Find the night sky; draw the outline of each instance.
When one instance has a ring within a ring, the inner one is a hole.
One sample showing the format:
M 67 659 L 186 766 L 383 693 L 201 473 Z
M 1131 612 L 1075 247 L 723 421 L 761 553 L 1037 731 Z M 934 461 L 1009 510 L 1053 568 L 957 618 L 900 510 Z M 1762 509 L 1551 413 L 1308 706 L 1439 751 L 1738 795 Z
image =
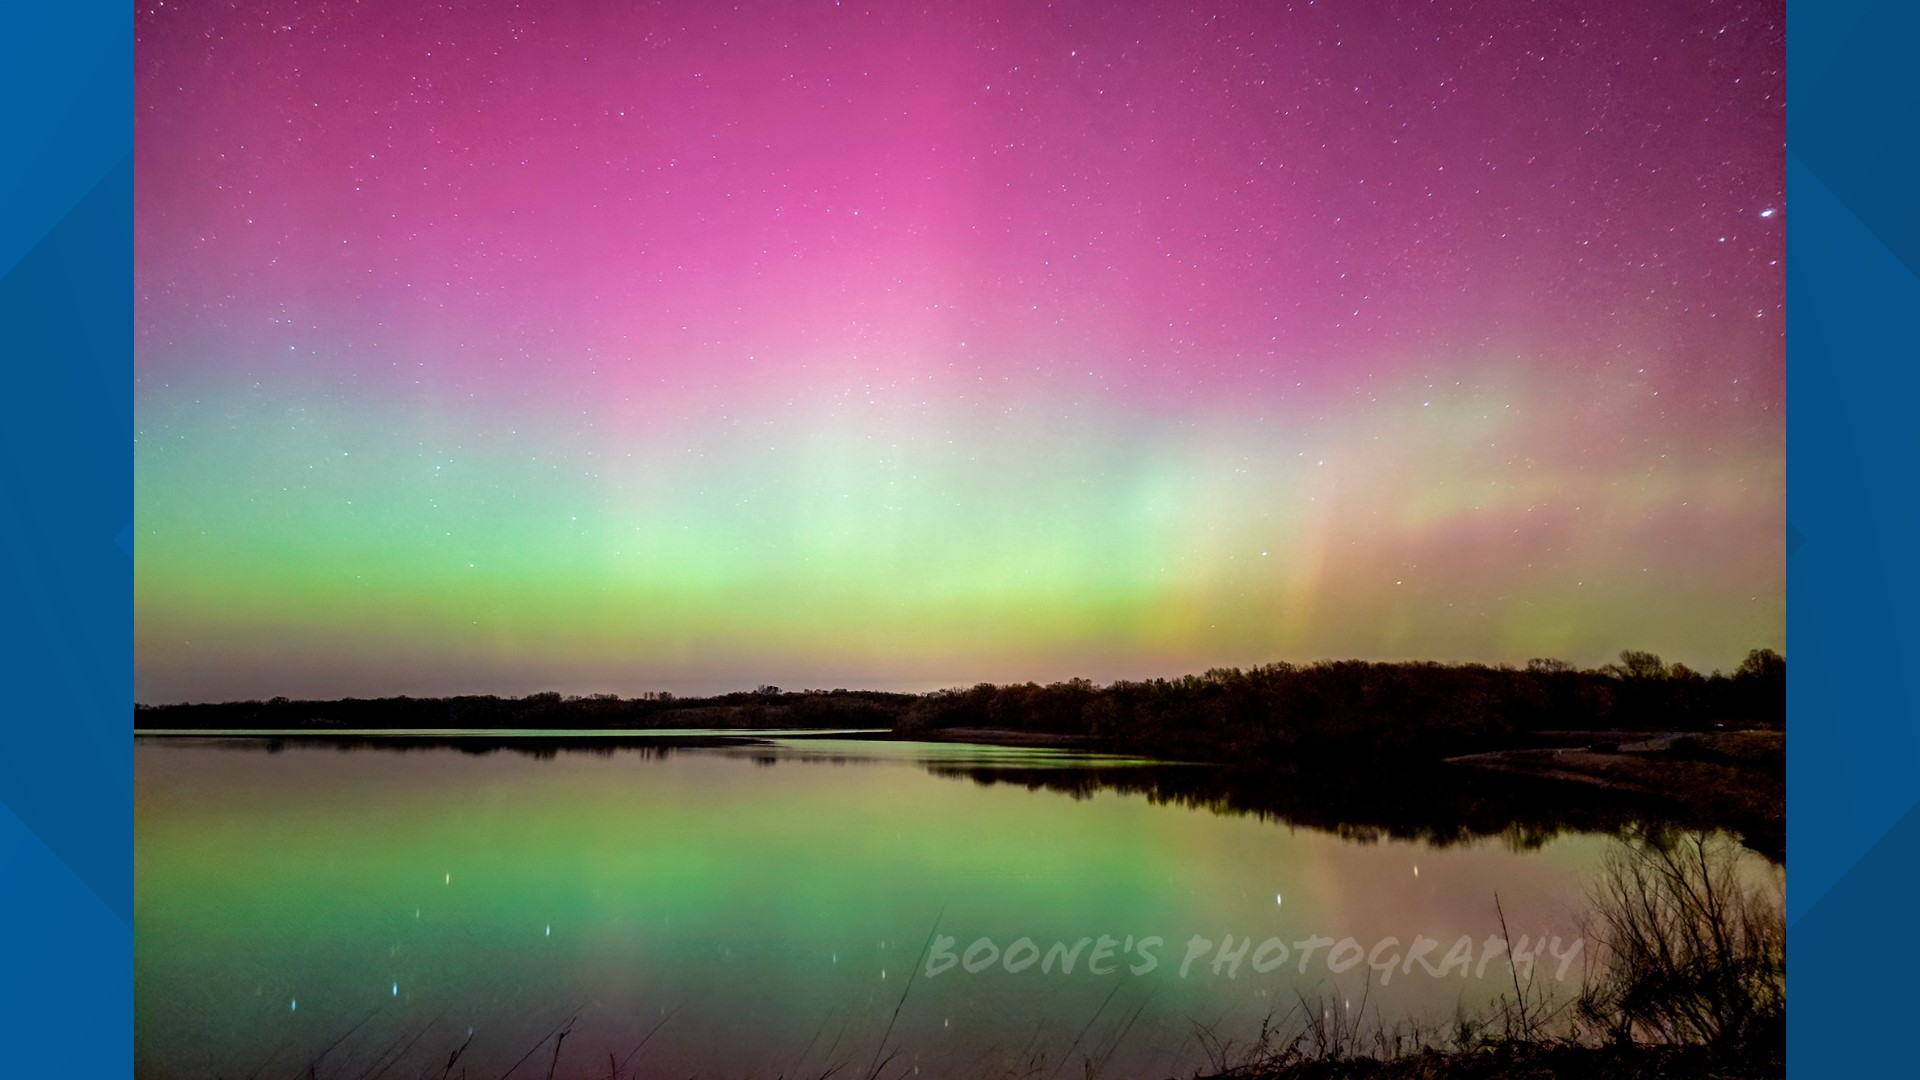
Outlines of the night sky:
M 739 4 L 164 4 L 136 12 L 135 390 L 137 697 L 150 702 L 244 697 L 861 686 L 919 689 L 989 680 L 1170 676 L 1220 665 L 1329 657 L 1598 663 L 1636 647 L 1709 671 L 1784 642 L 1784 8 L 1766 3 L 978 3 L 930 9 L 813 1 Z

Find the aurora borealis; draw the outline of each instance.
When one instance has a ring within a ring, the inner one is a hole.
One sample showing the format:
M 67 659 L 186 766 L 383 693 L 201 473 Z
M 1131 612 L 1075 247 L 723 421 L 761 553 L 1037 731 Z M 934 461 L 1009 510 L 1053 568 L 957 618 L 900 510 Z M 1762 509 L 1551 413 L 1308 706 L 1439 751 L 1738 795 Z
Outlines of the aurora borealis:
M 705 4 L 153 5 L 135 13 L 136 694 L 143 702 L 289 696 L 860 686 L 917 689 L 987 680 L 1138 677 L 1324 656 L 1598 663 L 1629 647 L 1709 670 L 1784 641 L 1784 10 L 1781 4 L 969 3 L 944 11 L 822 2 Z

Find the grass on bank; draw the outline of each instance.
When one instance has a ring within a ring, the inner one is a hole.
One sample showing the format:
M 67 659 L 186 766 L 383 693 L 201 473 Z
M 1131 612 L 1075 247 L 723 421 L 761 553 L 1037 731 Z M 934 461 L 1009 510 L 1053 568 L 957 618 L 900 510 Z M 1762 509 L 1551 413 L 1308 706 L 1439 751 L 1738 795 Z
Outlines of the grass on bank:
M 1349 1018 L 1326 1003 L 1303 1000 L 1287 1015 L 1265 1024 L 1249 1044 L 1238 1048 L 1205 1030 L 1195 1033 L 1212 1064 L 1199 1075 L 1215 1080 L 1463 1080 L 1486 1077 L 1565 1078 L 1738 1078 L 1784 1076 L 1786 1018 L 1784 897 L 1777 888 L 1743 878 L 1739 845 L 1721 833 L 1639 837 L 1614 847 L 1590 890 L 1587 940 L 1596 948 L 1579 995 L 1555 1001 L 1513 971 L 1513 993 L 1487 1018 L 1460 1017 L 1446 1031 L 1410 1024 L 1363 1027 L 1365 1007 Z

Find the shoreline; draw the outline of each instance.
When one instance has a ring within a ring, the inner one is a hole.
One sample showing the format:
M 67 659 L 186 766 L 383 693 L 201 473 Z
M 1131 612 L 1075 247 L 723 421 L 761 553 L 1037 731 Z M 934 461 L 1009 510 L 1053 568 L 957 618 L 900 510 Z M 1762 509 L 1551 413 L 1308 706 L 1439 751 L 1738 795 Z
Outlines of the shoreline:
M 1013 761 L 982 764 L 928 762 L 934 771 L 1061 790 L 1105 787 L 1325 827 L 1337 822 L 1387 830 L 1388 835 L 1481 836 L 1512 828 L 1616 831 L 1672 825 L 1726 830 L 1772 862 L 1785 861 L 1784 733 L 1760 729 L 1708 732 L 1541 731 L 1523 736 L 1524 745 L 1428 759 L 1346 752 L 1228 761 L 1215 754 L 1177 757 L 1110 738 L 983 727 L 907 731 L 871 727 L 571 728 L 134 728 L 135 739 L 156 742 L 265 742 L 273 749 L 305 744 L 408 751 L 442 748 L 549 755 L 567 751 L 742 749 L 773 746 L 774 740 L 887 742 L 1047 751 L 1089 756 L 1070 776 Z M 1125 766 L 1098 758 L 1126 758 Z

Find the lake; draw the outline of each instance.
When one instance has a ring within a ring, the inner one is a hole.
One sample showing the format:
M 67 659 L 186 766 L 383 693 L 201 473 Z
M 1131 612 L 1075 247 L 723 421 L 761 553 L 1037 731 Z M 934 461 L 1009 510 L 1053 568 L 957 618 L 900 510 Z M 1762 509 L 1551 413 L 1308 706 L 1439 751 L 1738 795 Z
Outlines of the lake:
M 1484 943 L 1502 935 L 1495 894 L 1512 934 L 1572 955 L 1562 983 L 1556 953 L 1542 951 L 1534 969 L 1541 985 L 1577 987 L 1583 893 L 1612 840 L 1604 832 L 1521 830 L 1435 839 L 1377 827 L 1311 827 L 1206 795 L 1208 770 L 1057 750 L 778 735 L 464 742 L 425 731 L 404 739 L 137 738 L 135 754 L 135 1059 L 139 1077 L 407 1077 L 452 1075 L 546 1077 L 559 1047 L 556 1075 L 854 1076 L 1086 1076 L 1191 1076 L 1216 1041 L 1246 1046 L 1267 1019 L 1297 1028 L 1303 1005 L 1333 1019 L 1441 1025 L 1511 989 L 1512 974 Z

